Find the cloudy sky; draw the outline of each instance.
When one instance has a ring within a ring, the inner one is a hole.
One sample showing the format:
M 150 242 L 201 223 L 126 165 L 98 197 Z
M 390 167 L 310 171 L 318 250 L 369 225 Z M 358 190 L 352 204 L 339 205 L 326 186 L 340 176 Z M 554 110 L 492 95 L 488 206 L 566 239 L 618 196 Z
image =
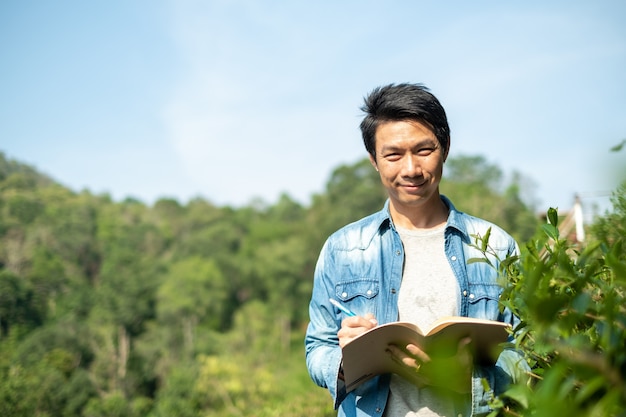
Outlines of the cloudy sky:
M 3 0 L 0 6 L 0 149 L 8 157 L 31 165 L 72 189 L 111 194 L 117 201 L 130 196 L 150 204 L 164 196 L 184 202 L 198 195 L 219 205 L 243 205 L 258 197 L 272 204 L 282 192 L 306 204 L 314 193 L 322 192 L 333 168 L 365 158 L 358 127 L 363 96 L 376 86 L 393 82 L 421 82 L 428 86 L 446 107 L 452 131 L 452 156 L 481 155 L 507 172 L 518 171 L 533 181 L 538 207 L 569 208 L 577 192 L 589 205 L 615 188 L 626 153 L 608 151 L 626 138 L 626 1 L 446 1 L 383 1 L 121 0 L 93 1 Z

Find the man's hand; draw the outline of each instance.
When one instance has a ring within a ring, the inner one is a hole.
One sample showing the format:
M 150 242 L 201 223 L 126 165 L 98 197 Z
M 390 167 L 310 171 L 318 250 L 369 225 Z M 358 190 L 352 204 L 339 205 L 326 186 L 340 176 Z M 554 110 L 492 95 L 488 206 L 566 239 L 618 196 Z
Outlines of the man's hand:
M 359 335 L 377 326 L 378 323 L 373 314 L 369 313 L 364 316 L 358 316 L 348 317 L 342 321 L 342 325 L 337 334 L 339 341 L 339 346 L 342 348 L 350 341 Z
M 416 345 L 410 344 L 406 346 L 404 350 L 394 345 L 389 345 L 388 351 L 393 360 L 404 365 L 410 372 L 405 373 L 410 376 L 409 380 L 419 386 L 429 385 L 431 386 L 449 389 L 459 393 L 467 393 L 471 390 L 472 356 L 469 347 L 471 340 L 470 338 L 464 338 L 459 343 L 456 353 L 451 356 L 433 359 Z

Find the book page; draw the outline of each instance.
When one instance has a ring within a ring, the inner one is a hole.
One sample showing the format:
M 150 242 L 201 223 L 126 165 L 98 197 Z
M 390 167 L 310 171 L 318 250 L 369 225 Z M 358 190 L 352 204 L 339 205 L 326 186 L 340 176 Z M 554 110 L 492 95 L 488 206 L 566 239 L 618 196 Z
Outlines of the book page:
M 379 374 L 394 372 L 401 373 L 403 368 L 393 361 L 386 352 L 388 344 L 395 344 L 399 346 L 406 346 L 407 341 L 421 346 L 424 338 L 418 328 L 414 324 L 403 322 L 396 322 L 381 325 L 355 338 L 342 349 L 343 355 L 343 366 L 346 388 L 348 392 L 360 384 Z
M 511 327 L 504 323 L 491 320 L 481 319 L 459 316 L 450 316 L 448 317 L 444 317 L 437 320 L 430 325 L 428 329 L 426 329 L 424 333 L 427 335 L 431 335 L 452 324 L 459 323 L 471 323 L 493 325 L 500 325 L 504 327 Z
M 475 363 L 490 365 L 494 363 L 501 349 L 499 345 L 507 340 L 509 325 L 500 322 L 462 317 L 448 317 L 435 322 L 428 335 L 424 336 L 416 325 L 406 322 L 394 322 L 381 325 L 360 335 L 345 345 L 342 350 L 343 356 L 343 368 L 347 391 L 352 390 L 361 383 L 379 374 L 389 373 L 406 374 L 406 367 L 394 362 L 386 351 L 389 344 L 393 344 L 402 349 L 408 344 L 414 344 L 422 349 L 434 360 L 439 357 L 454 355 L 458 348 L 459 341 L 466 337 L 470 337 L 472 341 L 469 346 L 474 358 Z
M 448 356 L 455 353 L 460 340 L 467 337 L 471 338 L 470 349 L 474 357 L 474 362 L 483 365 L 488 365 L 494 363 L 501 349 L 499 345 L 508 339 L 510 325 L 496 321 L 458 317 L 452 317 L 435 322 L 424 342 L 423 348 L 430 356 Z

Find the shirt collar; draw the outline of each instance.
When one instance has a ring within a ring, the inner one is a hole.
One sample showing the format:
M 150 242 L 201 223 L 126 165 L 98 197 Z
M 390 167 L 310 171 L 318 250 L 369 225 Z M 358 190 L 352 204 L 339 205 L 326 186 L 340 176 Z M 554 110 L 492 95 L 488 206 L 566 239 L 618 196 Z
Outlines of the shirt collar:
M 463 220 L 464 213 L 457 210 L 452 202 L 444 195 L 440 195 L 441 199 L 448 208 L 448 217 L 446 227 L 446 232 L 450 232 L 450 229 L 455 229 L 463 235 L 465 240 L 469 239 L 465 223 Z M 387 199 L 382 210 L 377 215 L 377 217 L 374 223 L 380 231 L 383 227 L 388 227 L 395 230 L 395 227 L 391 218 L 390 209 L 389 211 L 390 200 Z

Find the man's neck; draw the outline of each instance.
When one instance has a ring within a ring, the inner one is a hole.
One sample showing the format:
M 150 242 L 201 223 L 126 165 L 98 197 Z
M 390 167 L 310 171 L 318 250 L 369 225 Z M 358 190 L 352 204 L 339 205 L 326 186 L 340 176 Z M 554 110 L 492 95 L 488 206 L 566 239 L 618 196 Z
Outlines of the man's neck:
M 412 206 L 407 206 L 396 204 L 395 205 L 393 199 L 390 203 L 390 210 L 391 216 L 395 225 L 407 229 L 431 229 L 440 226 L 446 222 L 448 217 L 448 208 L 437 194 L 436 197 L 426 202 L 422 205 Z

